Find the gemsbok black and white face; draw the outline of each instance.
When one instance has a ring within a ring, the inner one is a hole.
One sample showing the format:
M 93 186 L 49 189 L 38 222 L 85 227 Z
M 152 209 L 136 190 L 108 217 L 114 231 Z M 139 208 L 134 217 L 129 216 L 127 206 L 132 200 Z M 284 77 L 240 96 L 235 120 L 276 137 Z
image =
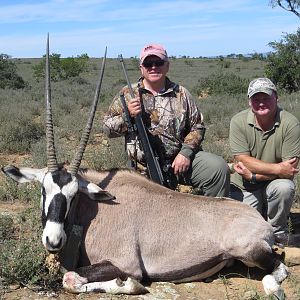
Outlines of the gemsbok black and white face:
M 83 132 L 79 146 L 74 158 L 68 169 L 59 166 L 57 162 L 55 149 L 52 116 L 50 85 L 49 43 L 49 34 L 47 39 L 46 60 L 46 84 L 45 88 L 46 110 L 46 130 L 47 152 L 47 168 L 40 169 L 26 168 L 18 168 L 14 166 L 7 166 L 2 169 L 4 173 L 19 183 L 34 181 L 38 181 L 42 184 L 41 193 L 42 223 L 43 227 L 42 241 L 46 249 L 50 252 L 59 252 L 66 243 L 67 237 L 64 228 L 65 222 L 73 200 L 78 191 L 85 193 L 91 200 L 102 201 L 111 200 L 115 198 L 95 184 L 84 180 L 78 173 L 79 168 L 89 137 L 99 97 L 104 70 L 106 55 L 106 49 L 102 64 L 99 80 L 97 84 L 95 95 L 86 127 Z
M 66 234 L 64 230 L 64 224 L 73 199 L 77 193 L 79 184 L 77 178 L 69 173 L 62 169 L 52 172 L 47 172 L 44 177 L 42 185 L 42 197 L 41 201 L 42 205 L 42 218 L 43 230 L 42 241 L 46 249 L 50 252 L 57 252 L 63 247 L 66 241 Z
M 48 168 L 38 169 L 23 167 L 19 168 L 9 165 L 1 169 L 8 176 L 19 183 L 23 183 L 35 181 L 39 181 L 41 184 L 41 216 L 43 228 L 42 241 L 44 246 L 49 252 L 54 253 L 58 252 L 62 249 L 66 242 L 67 238 L 64 227 L 65 226 L 67 217 L 74 198 L 78 192 L 84 193 L 90 199 L 96 201 L 109 201 L 115 199 L 115 197 L 103 190 L 97 185 L 91 182 L 85 180 L 79 175 L 73 175 L 65 168 L 59 168 L 54 171 L 48 171 Z

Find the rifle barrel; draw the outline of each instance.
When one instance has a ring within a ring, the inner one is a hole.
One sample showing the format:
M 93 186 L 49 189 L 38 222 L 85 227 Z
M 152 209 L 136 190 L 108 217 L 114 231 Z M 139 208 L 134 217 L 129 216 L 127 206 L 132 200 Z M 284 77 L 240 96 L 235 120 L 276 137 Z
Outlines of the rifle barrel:
M 139 137 L 144 151 L 145 158 L 148 168 L 149 175 L 152 180 L 162 185 L 164 185 L 164 180 L 160 166 L 157 159 L 154 155 L 144 124 L 140 114 L 134 118 L 138 132 Z M 124 75 L 127 82 L 127 84 L 131 98 L 135 97 L 131 84 L 129 80 L 124 62 L 122 55 L 121 54 L 118 56 L 121 63 Z

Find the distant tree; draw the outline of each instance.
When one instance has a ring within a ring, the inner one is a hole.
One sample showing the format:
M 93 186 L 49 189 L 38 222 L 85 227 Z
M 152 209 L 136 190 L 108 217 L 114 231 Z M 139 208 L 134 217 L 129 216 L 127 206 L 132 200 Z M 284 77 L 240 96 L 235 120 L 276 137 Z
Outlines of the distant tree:
M 275 41 L 268 44 L 276 51 L 270 53 L 267 58 L 266 75 L 275 81 L 279 87 L 284 89 L 289 92 L 300 91 L 300 27 L 295 34 L 286 34 L 280 42 Z
M 89 58 L 87 54 L 83 54 L 74 58 L 75 57 L 61 58 L 60 54 L 53 53 L 49 57 L 51 72 L 50 71 L 52 81 L 57 81 L 61 79 L 66 79 L 79 76 L 82 72 L 86 71 Z M 34 73 L 35 79 L 39 80 L 45 77 L 45 54 L 42 60 L 38 65 L 33 66 Z
M 76 77 L 80 75 L 83 72 L 87 70 L 87 65 L 89 58 L 87 54 L 82 54 L 82 55 L 75 57 L 77 58 L 71 57 L 61 59 L 61 76 L 64 80 L 65 79 L 72 77 Z
M 50 67 L 51 69 L 50 75 L 51 73 L 51 81 L 56 81 L 60 79 L 61 78 L 60 63 L 60 54 L 56 54 L 54 53 L 49 56 Z M 35 80 L 40 80 L 45 77 L 45 58 L 46 56 L 44 54 L 42 61 L 38 64 L 32 67 L 32 68 L 34 72 L 34 77 L 37 79 Z
M 251 55 L 252 60 L 253 59 L 260 60 L 264 60 L 265 58 L 263 54 L 262 53 L 258 53 L 256 52 L 252 54 Z
M 5 88 L 20 89 L 25 88 L 26 84 L 22 77 L 17 74 L 17 68 L 16 64 L 12 61 L 10 56 L 6 54 L 0 54 L 0 88 L 4 89 Z
M 236 57 L 235 53 L 230 53 L 232 54 L 228 54 L 227 57 L 228 58 L 235 58 Z
M 243 54 L 238 54 L 235 56 L 239 59 L 243 60 L 245 58 Z
M 270 3 L 272 6 L 273 7 L 279 6 L 285 10 L 289 11 L 293 13 L 300 18 L 300 13 L 298 10 L 300 7 L 300 0 L 270 0 Z

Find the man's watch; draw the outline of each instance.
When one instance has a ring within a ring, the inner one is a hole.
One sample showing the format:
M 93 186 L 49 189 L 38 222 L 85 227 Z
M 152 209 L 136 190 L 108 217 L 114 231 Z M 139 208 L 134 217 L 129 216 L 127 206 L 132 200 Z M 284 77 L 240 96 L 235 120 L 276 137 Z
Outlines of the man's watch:
M 252 184 L 256 184 L 257 182 L 256 178 L 256 174 L 254 173 L 253 172 L 250 180 L 251 185 Z

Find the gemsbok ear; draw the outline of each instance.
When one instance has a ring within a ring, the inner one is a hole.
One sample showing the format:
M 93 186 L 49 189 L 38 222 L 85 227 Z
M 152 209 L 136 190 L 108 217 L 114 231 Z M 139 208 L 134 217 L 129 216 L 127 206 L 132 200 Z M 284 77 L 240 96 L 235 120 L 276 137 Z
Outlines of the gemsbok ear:
M 80 191 L 84 193 L 92 200 L 100 202 L 105 201 L 110 201 L 116 199 L 115 197 L 108 192 L 102 189 L 97 185 L 91 182 L 89 182 L 80 177 L 79 179 L 78 177 L 79 183 L 79 191 Z
M 19 183 L 24 183 L 34 181 L 39 181 L 41 184 L 47 171 L 47 168 L 39 169 L 29 168 L 23 167 L 19 168 L 12 165 L 9 165 L 4 167 L 3 166 L 2 170 L 7 176 L 11 178 L 15 181 Z

